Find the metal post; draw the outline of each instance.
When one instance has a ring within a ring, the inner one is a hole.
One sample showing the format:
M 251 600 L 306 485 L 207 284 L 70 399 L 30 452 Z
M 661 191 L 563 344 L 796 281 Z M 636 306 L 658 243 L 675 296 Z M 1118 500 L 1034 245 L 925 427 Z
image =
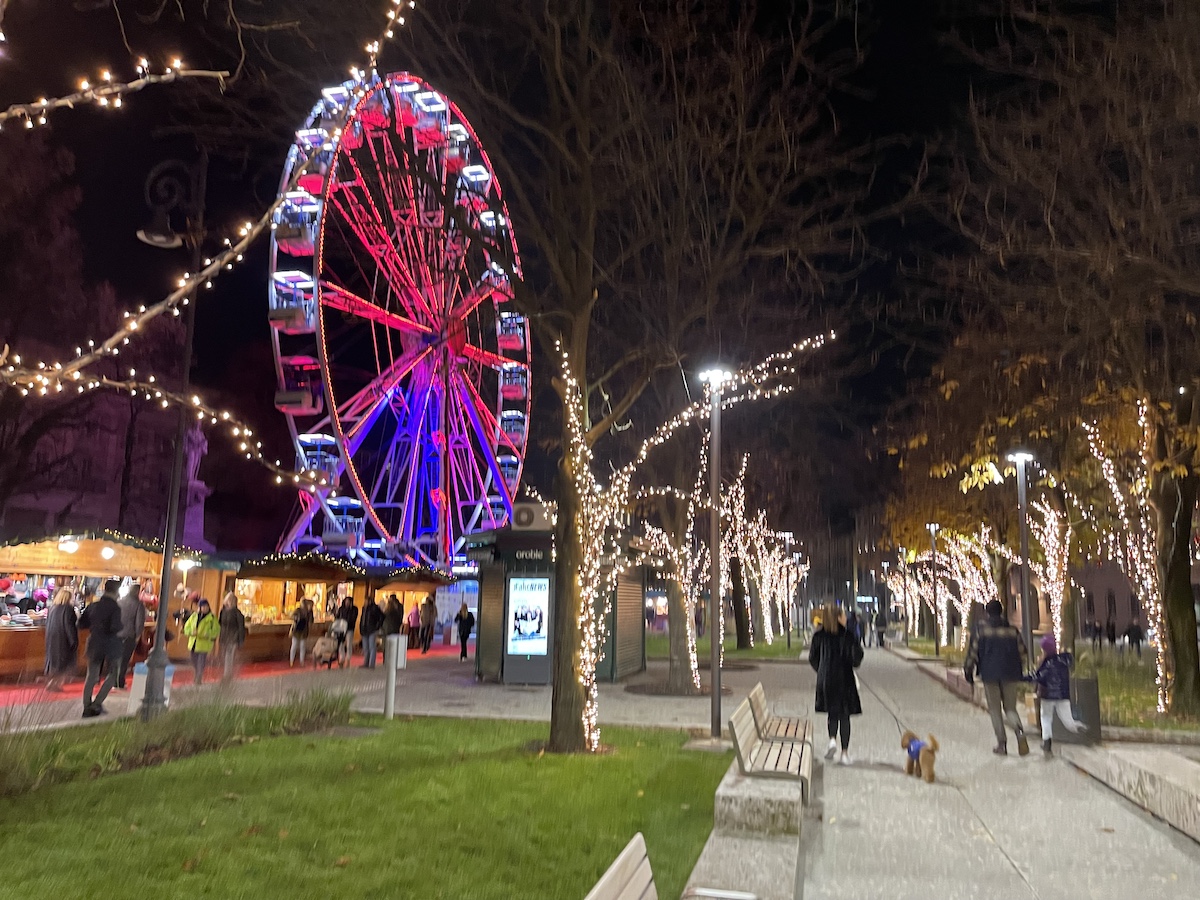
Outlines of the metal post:
M 936 537 L 937 527 L 932 525 L 929 528 L 931 537 L 932 557 L 933 610 L 934 628 L 935 657 L 940 657 L 940 649 L 941 633 L 944 628 L 945 622 L 939 622 L 937 552 Z
M 1026 460 L 1020 459 L 1016 464 L 1018 480 L 1018 493 L 1020 524 L 1020 536 L 1022 565 L 1021 570 L 1022 636 L 1029 657 L 1032 661 L 1031 616 L 1029 593 L 1029 543 L 1028 528 Z
M 396 685 L 397 657 L 399 650 L 400 634 L 387 634 L 384 639 L 385 694 L 384 703 L 384 717 L 389 720 L 394 718 Z
M 789 650 L 791 647 L 791 611 L 793 603 L 793 598 L 794 590 L 792 582 L 793 572 L 793 568 L 789 565 L 785 568 L 786 576 L 786 581 L 788 589 L 786 602 L 783 614 L 785 619 L 784 624 L 786 635 L 786 645 Z M 791 537 L 785 537 L 785 554 L 790 564 L 791 560 L 790 546 L 791 542 Z
M 710 383 L 710 445 L 709 449 L 710 469 L 710 632 L 711 737 L 715 740 L 721 738 L 721 677 L 720 664 L 723 630 L 721 623 L 722 602 L 720 576 L 721 551 L 720 518 L 720 435 L 721 383 Z
M 154 645 L 147 659 L 147 674 L 146 689 L 140 712 L 141 720 L 148 721 L 165 710 L 165 674 L 169 659 L 166 648 L 166 625 L 170 600 L 169 590 L 179 515 L 180 495 L 187 429 L 191 421 L 189 410 L 181 407 L 178 413 L 178 422 L 168 497 L 166 529 L 164 540 L 158 606 L 156 615 Z M 192 184 L 191 213 L 187 237 L 192 249 L 192 276 L 200 270 L 202 263 L 206 187 L 208 164 L 207 151 L 202 149 Z M 185 301 L 184 314 L 185 330 L 180 393 L 186 394 L 189 387 L 195 321 L 196 295 L 194 290 Z M 148 193 L 156 174 L 152 170 L 148 184 Z

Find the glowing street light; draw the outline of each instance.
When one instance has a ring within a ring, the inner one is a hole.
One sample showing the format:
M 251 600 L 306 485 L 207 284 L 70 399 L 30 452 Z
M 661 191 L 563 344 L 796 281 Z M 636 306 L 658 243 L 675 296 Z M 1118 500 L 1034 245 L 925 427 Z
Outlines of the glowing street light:
M 711 718 L 711 737 L 718 741 L 721 736 L 721 680 L 720 657 L 723 634 L 721 623 L 722 600 L 720 574 L 721 553 L 720 526 L 720 418 L 722 387 L 733 378 L 732 372 L 719 368 L 712 368 L 701 372 L 698 379 L 708 387 L 710 406 L 710 445 L 709 449 L 710 475 L 710 597 L 709 609 Z
M 934 626 L 934 643 L 935 657 L 940 656 L 940 647 L 945 623 L 940 622 L 939 611 L 937 562 L 937 547 L 936 538 L 941 526 L 937 523 L 927 523 L 926 527 L 930 533 L 932 553 L 932 574 L 933 596 Z

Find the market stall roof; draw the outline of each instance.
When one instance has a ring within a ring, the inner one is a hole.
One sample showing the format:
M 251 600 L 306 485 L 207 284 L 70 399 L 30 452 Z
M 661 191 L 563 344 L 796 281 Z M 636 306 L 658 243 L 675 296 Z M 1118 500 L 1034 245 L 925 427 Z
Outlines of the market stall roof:
M 238 578 L 276 578 L 297 581 L 321 582 L 344 581 L 363 581 L 374 585 L 403 582 L 439 585 L 451 582 L 451 576 L 423 567 L 361 566 L 344 559 L 314 552 L 300 554 L 273 554 L 242 559 L 238 567 Z
M 162 542 L 156 539 L 148 539 L 108 529 L 48 534 L 44 532 L 6 536 L 0 544 L 0 570 L 16 570 L 46 574 L 63 574 L 119 572 L 157 576 L 161 573 Z M 193 559 L 199 565 L 209 568 L 236 568 L 214 557 L 186 547 L 177 547 L 174 557 Z

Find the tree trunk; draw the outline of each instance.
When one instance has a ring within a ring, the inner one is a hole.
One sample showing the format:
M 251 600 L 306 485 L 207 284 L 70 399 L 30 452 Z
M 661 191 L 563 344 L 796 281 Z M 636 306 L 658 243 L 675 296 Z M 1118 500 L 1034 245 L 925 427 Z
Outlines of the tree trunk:
M 1060 652 L 1071 652 L 1074 656 L 1078 629 L 1078 616 L 1079 602 L 1078 591 L 1068 580 L 1064 588 L 1064 596 L 1062 606 L 1062 638 Z
M 935 636 L 934 619 L 934 613 L 923 600 L 919 600 L 919 636 L 923 638 L 932 640 Z
M 750 636 L 750 629 L 745 600 L 746 594 L 741 559 L 735 556 L 730 562 L 730 575 L 732 591 L 732 602 L 736 636 L 736 645 L 738 649 L 747 649 L 751 647 Z
M 992 553 L 992 574 L 997 587 L 998 598 L 1002 605 L 1005 617 L 1010 619 L 1014 611 L 1011 592 L 1010 578 L 1011 564 L 1008 559 L 998 553 Z
M 555 606 L 551 725 L 548 751 L 562 753 L 584 752 L 588 749 L 583 721 L 585 694 L 580 677 L 581 631 L 579 621 L 582 599 L 578 577 L 583 558 L 581 535 L 579 528 L 580 500 L 565 456 L 559 468 L 557 499 Z
M 668 693 L 676 695 L 693 695 L 698 693 L 693 678 L 690 657 L 688 650 L 689 636 L 692 626 L 687 613 L 683 589 L 678 582 L 668 578 L 666 589 L 668 608 L 668 624 L 670 652 L 667 685 Z
M 761 596 L 758 584 L 754 577 L 746 578 L 746 588 L 750 603 L 750 624 L 753 641 L 765 641 L 766 630 L 764 626 L 764 619 L 761 604 Z
M 1192 474 L 1181 479 L 1167 475 L 1162 475 L 1157 496 L 1159 500 L 1156 519 L 1159 554 L 1158 564 L 1168 644 L 1173 661 L 1173 678 L 1168 710 L 1173 715 L 1200 716 L 1200 655 L 1197 644 L 1197 623 L 1191 581 L 1191 547 L 1193 514 L 1196 507 L 1200 476 Z

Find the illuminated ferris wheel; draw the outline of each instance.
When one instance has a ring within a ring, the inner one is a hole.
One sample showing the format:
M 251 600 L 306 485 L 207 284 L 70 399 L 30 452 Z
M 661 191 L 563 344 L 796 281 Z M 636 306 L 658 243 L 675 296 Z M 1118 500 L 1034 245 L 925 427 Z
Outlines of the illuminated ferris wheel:
M 362 84 L 353 81 L 324 90 L 288 154 L 271 244 L 269 308 L 277 370 L 276 406 L 287 417 L 299 467 L 329 474 L 330 489 L 299 491 L 299 510 L 279 543 L 281 551 L 315 546 L 367 559 L 449 566 L 465 535 L 506 523 L 524 464 L 530 413 L 528 321 L 513 309 L 509 272 L 520 275 L 518 253 L 497 178 L 469 123 L 453 103 L 413 74 L 397 73 Z

